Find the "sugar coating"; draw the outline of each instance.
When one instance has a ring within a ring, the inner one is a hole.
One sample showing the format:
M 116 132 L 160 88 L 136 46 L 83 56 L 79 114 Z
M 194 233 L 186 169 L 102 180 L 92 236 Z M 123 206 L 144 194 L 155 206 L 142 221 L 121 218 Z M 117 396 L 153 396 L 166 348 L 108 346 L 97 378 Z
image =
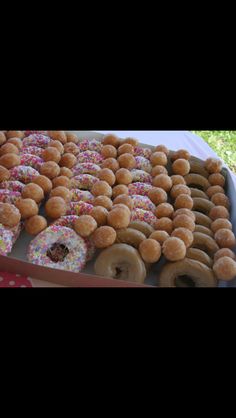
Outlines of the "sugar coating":
M 131 212 L 131 222 L 136 221 L 140 221 L 145 222 L 152 226 L 154 229 L 157 220 L 156 216 L 150 211 L 145 210 L 137 208 Z
M 5 228 L 1 223 L 0 226 L 0 255 L 1 255 L 5 256 L 11 252 L 13 244 L 13 234 L 10 230 L 10 229 Z
M 16 191 L 13 191 L 2 189 L 0 191 L 0 202 L 2 203 L 15 204 L 16 201 L 21 197 L 21 193 Z
M 130 197 L 132 198 L 134 205 L 134 209 L 138 209 L 136 208 L 142 209 L 153 212 L 154 213 L 156 209 L 156 207 L 154 204 L 147 196 L 134 195 Z
M 72 172 L 74 176 L 76 176 L 80 174 L 89 174 L 97 177 L 98 174 L 101 169 L 97 164 L 91 163 L 78 163 L 80 164 L 76 164 L 72 169 Z
M 143 148 L 138 146 L 135 146 L 134 149 L 134 156 L 137 157 L 135 156 L 140 156 L 146 158 L 146 159 L 150 159 L 152 153 L 151 149 L 147 148 Z
M 148 173 L 146 171 L 137 169 L 133 169 L 132 171 L 131 169 L 132 178 L 132 182 L 137 182 L 150 183 L 151 185 L 152 181 L 152 176 Z
M 78 201 L 80 202 L 71 202 L 68 207 L 67 211 L 67 215 L 75 215 L 79 216 L 84 215 L 90 215 L 93 209 L 93 205 L 90 204 L 82 201 Z
M 91 175 L 87 174 L 80 174 L 71 179 L 71 187 L 77 189 L 91 190 L 94 184 L 99 181 L 99 179 Z
M 94 196 L 88 191 L 87 190 L 71 189 L 72 197 L 72 202 L 77 202 L 82 201 L 87 203 L 91 203 L 92 204 L 94 200 Z
M 1 183 L 0 184 L 0 189 L 5 189 L 11 191 L 18 192 L 22 193 L 21 192 L 25 186 L 26 185 L 18 181 L 6 181 Z
M 102 155 L 99 153 L 95 151 L 91 151 L 90 150 L 82 152 L 81 153 L 77 155 L 77 163 L 88 163 L 101 164 L 104 159 Z
M 29 146 L 25 147 L 23 146 L 21 154 L 29 154 L 34 155 L 39 157 L 43 157 L 42 156 L 44 149 L 39 147 L 33 146 Z
M 82 152 L 89 150 L 90 151 L 94 151 L 100 153 L 102 148 L 102 143 L 94 139 L 92 140 L 85 139 L 77 144 L 81 153 Z
M 38 156 L 30 154 L 23 153 L 20 157 L 21 158 L 20 163 L 20 165 L 33 167 L 34 169 L 39 170 L 41 165 L 44 163 L 44 160 Z
M 32 182 L 33 179 L 37 176 L 39 176 L 39 172 L 36 170 L 34 168 L 20 165 L 16 167 L 15 167 L 10 170 L 10 180 L 16 180 L 26 184 Z
M 30 146 L 33 146 L 41 148 L 46 148 L 48 147 L 50 142 L 51 142 L 51 138 L 45 135 L 36 133 L 37 134 L 32 134 L 27 137 L 23 140 L 23 148 Z
M 134 195 L 138 195 L 147 196 L 149 191 L 154 187 L 151 184 L 147 183 L 140 182 L 136 182 L 136 183 L 131 184 L 128 186 L 129 194 L 130 196 Z
M 148 172 L 146 173 L 151 173 L 152 170 L 152 166 L 150 162 L 147 158 L 141 156 L 137 156 L 136 158 L 135 156 L 136 165 L 136 169 L 138 169 Z

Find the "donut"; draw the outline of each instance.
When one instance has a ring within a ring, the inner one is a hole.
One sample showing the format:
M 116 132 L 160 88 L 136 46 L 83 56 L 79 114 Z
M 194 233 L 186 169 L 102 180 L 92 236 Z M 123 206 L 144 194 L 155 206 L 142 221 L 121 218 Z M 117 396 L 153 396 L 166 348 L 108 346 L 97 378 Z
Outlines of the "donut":
M 204 163 L 197 160 L 193 158 L 191 158 L 189 162 L 190 164 L 190 173 L 197 174 L 198 174 L 206 178 L 207 179 L 209 175 L 209 173 L 205 170 L 204 165 Z
M 95 231 L 92 237 L 95 247 L 101 249 L 109 247 L 113 245 L 116 239 L 117 234 L 116 233 L 115 229 L 110 226 L 102 226 L 95 230 Z
M 113 186 L 114 185 L 116 181 L 116 177 L 112 170 L 108 169 L 109 168 L 104 168 L 99 171 L 98 176 L 99 180 L 105 181 L 111 186 Z
M 130 245 L 136 248 L 137 249 L 142 241 L 146 239 L 146 237 L 142 232 L 132 228 L 125 228 L 123 229 L 117 230 L 117 234 L 116 243 L 122 243 Z
M 134 197 L 131 197 L 125 194 L 121 195 L 119 195 L 114 199 L 113 204 L 115 205 L 119 204 L 123 204 L 127 206 L 131 212 L 135 206 L 135 201 Z M 139 197 L 141 196 L 136 196 Z
M 232 231 L 232 223 L 227 219 L 226 219 L 221 218 L 217 219 L 211 223 L 211 229 L 214 234 L 220 229 L 228 229 Z
M 86 263 L 87 248 L 84 240 L 74 231 L 69 228 L 60 226 L 52 225 L 42 232 L 35 238 L 30 243 L 27 254 L 28 261 L 34 264 L 56 269 L 75 272 L 76 273 L 81 271 L 84 267 Z
M 196 187 L 203 189 L 203 191 L 206 191 L 210 186 L 210 184 L 208 180 L 204 177 L 198 174 L 196 174 L 190 173 L 192 174 L 187 174 L 184 178 L 187 186 Z
M 126 185 L 120 184 L 114 187 L 113 188 L 112 193 L 112 197 L 115 199 L 117 196 L 125 194 L 126 195 L 130 194 L 129 193 L 128 187 Z
M 71 199 L 72 202 L 76 202 L 83 201 L 87 203 L 93 204 L 94 198 L 94 196 L 88 191 L 87 190 L 71 189 L 72 196 Z
M 204 199 L 209 200 L 209 198 L 206 193 L 201 190 L 200 190 L 196 188 L 189 188 L 189 189 L 191 193 L 191 197 L 193 198 L 198 197 Z
M 128 137 L 120 141 L 121 146 L 123 144 L 129 144 L 133 146 L 133 147 L 138 146 L 139 142 L 139 140 L 135 138 Z
M 215 256 L 214 255 L 219 249 L 219 247 L 216 242 L 212 237 L 208 236 L 205 234 L 198 232 L 194 232 L 193 235 L 193 242 L 192 247 L 201 249 L 206 252 L 211 256 Z
M 147 238 L 154 232 L 154 228 L 149 224 L 147 222 L 141 221 L 133 221 L 129 223 L 129 228 L 137 230 L 143 233 L 146 237 Z
M 211 269 L 204 264 L 198 261 L 186 258 L 184 260 L 173 263 L 167 263 L 163 268 L 159 276 L 159 287 L 177 287 L 176 280 L 180 277 L 186 276 L 191 279 L 191 283 L 193 282 L 195 287 L 216 287 L 217 282 Z
M 212 231 L 208 228 L 202 225 L 195 225 L 194 233 L 195 232 L 199 232 L 207 235 L 213 238 L 214 238 L 214 235 Z
M 0 183 L 3 182 L 8 181 L 10 177 L 10 173 L 8 169 L 2 166 L 0 166 Z
M 66 203 L 70 203 L 71 201 L 72 194 L 70 190 L 65 187 L 61 186 L 58 186 L 52 190 L 50 194 L 50 198 L 53 197 L 58 197 L 56 196 L 63 198 Z
M 27 137 L 23 139 L 23 148 L 30 147 L 46 148 L 50 145 L 49 144 L 51 141 L 50 137 L 42 134 L 32 134 Z
M 93 217 L 89 215 L 82 215 L 75 220 L 74 225 L 74 229 L 78 234 L 84 238 L 86 237 L 86 238 L 90 236 L 97 228 L 97 223 Z
M 23 131 L 6 131 L 6 135 L 7 139 L 14 137 L 20 138 L 20 139 L 24 138 L 25 134 Z
M 7 153 L 9 154 L 4 154 L 4 155 L 0 157 L 0 165 L 8 169 L 10 169 L 16 166 L 19 166 L 20 164 L 20 157 L 18 155 L 11 153 Z
M 210 211 L 209 216 L 213 221 L 219 218 L 222 218 L 229 219 L 230 216 L 229 213 L 228 209 L 223 206 L 214 206 Z
M 144 171 L 143 170 L 133 169 L 132 171 L 131 169 L 132 178 L 132 182 L 150 183 L 150 184 L 152 183 L 152 179 L 151 175 Z
M 80 174 L 89 174 L 93 176 L 97 177 L 99 172 L 101 169 L 97 164 L 89 163 L 78 163 L 80 164 L 76 164 L 72 169 L 73 176 L 76 176 Z
M 192 233 L 195 229 L 195 223 L 194 219 L 185 214 L 179 214 L 179 215 L 174 217 L 173 222 L 173 227 L 174 229 L 179 228 L 185 228 L 191 231 Z
M 37 215 L 27 218 L 24 224 L 26 232 L 31 235 L 37 235 L 41 232 L 47 228 L 47 221 L 44 217 Z
M 35 177 L 39 176 L 39 172 L 33 168 L 28 166 L 20 166 L 22 165 L 15 167 L 10 170 L 10 180 L 13 181 L 19 181 L 25 184 L 30 183 L 32 182 Z
M 155 152 L 162 152 L 166 154 L 167 157 L 169 154 L 169 149 L 164 145 L 161 144 L 157 146 L 156 145 Z
M 192 210 L 193 206 L 193 199 L 188 195 L 184 194 L 180 194 L 176 199 L 174 205 L 175 209 L 186 208 L 190 210 Z
M 22 140 L 19 138 L 10 138 L 7 142 L 8 144 L 12 144 L 16 146 L 17 147 L 19 151 L 21 151 L 23 146 Z
M 90 214 L 96 221 L 99 226 L 103 226 L 107 224 L 107 220 L 108 212 L 106 208 L 100 206 L 96 206 L 95 208 L 94 206 Z
M 2 131 L 0 131 L 0 146 L 4 144 L 6 141 L 6 137 L 4 132 Z
M 222 169 L 222 162 L 218 159 L 212 158 L 208 158 L 205 162 L 205 167 L 208 172 L 209 173 L 211 174 L 216 173 L 220 173 Z
M 9 191 L 19 192 L 21 193 L 25 185 L 22 183 L 18 181 L 5 181 L 1 183 L 0 184 L 0 189 L 5 189 Z
M 81 153 L 77 155 L 77 163 L 91 163 L 98 164 L 98 165 L 102 163 L 104 159 L 101 154 L 95 151 L 88 151 L 90 150 L 82 152 Z
M 71 187 L 77 189 L 88 190 L 92 191 L 91 190 L 96 182 L 97 183 L 99 180 L 99 179 L 91 175 L 87 174 L 81 174 L 71 179 Z
M 222 248 L 216 252 L 214 256 L 214 262 L 215 262 L 219 259 L 223 257 L 229 257 L 233 259 L 234 261 L 236 258 L 236 256 L 234 252 L 228 248 Z
M 64 147 L 60 141 L 56 140 L 51 140 L 49 144 L 49 147 L 54 148 L 58 149 L 57 150 L 60 154 L 60 155 L 64 154 L 65 150 Z
M 178 160 L 179 159 L 190 160 L 191 156 L 189 152 L 188 151 L 184 149 L 180 149 L 180 150 L 173 152 L 172 157 L 171 155 L 171 160 L 174 161 Z
M 114 229 L 118 229 L 127 228 L 130 222 L 130 211 L 127 206 L 124 205 L 124 208 L 120 206 L 118 207 L 113 208 L 108 214 L 107 217 L 107 221 L 108 225 L 114 228 Z
M 13 234 L 10 230 L 5 227 L 0 223 L 0 255 L 5 256 L 11 253 L 13 245 Z
M 212 223 L 212 221 L 209 217 L 209 216 L 206 215 L 197 211 L 193 211 L 193 213 L 195 216 L 195 220 L 196 224 L 206 226 L 204 227 L 210 228 Z
M 113 203 L 111 199 L 109 197 L 102 195 L 103 196 L 99 196 L 95 197 L 92 203 L 95 206 L 101 206 L 105 208 L 109 211 L 112 209 Z
M 16 154 L 18 155 L 19 153 L 19 149 L 13 144 L 7 142 L 7 143 L 1 146 L 0 149 L 0 156 L 11 153 Z
M 78 201 L 80 202 L 71 202 L 68 207 L 67 210 L 66 215 L 75 215 L 79 216 L 84 215 L 90 215 L 93 209 L 93 205 L 90 204 L 83 201 Z
M 225 206 L 228 210 L 230 206 L 230 202 L 229 199 L 225 194 L 221 193 L 217 193 L 212 196 L 211 201 L 214 205 L 219 206 Z
M 34 131 L 26 130 L 28 131 L 24 131 L 25 135 L 25 137 L 27 137 L 33 134 L 38 134 L 47 135 L 47 131 L 42 131 L 38 130 Z
M 168 165 L 167 164 L 167 157 L 165 153 L 164 152 L 160 152 L 156 151 L 157 152 L 152 153 L 150 159 L 150 161 L 153 167 L 157 165 L 164 166 Z
M 21 215 L 21 219 L 25 220 L 26 219 L 36 215 L 38 215 L 38 213 L 39 209 L 37 204 L 33 199 L 29 198 L 21 199 L 20 197 L 15 203 L 15 205 L 18 209 Z
M 132 195 L 131 198 L 133 202 L 133 208 L 136 209 L 142 209 L 146 211 L 150 211 L 153 213 L 155 213 L 156 207 L 152 201 L 146 196 L 136 195 Z
M 118 161 L 114 158 L 108 158 L 104 160 L 103 159 L 101 166 L 103 168 L 107 168 L 111 170 L 115 173 L 119 170 L 120 167 Z
M 172 181 L 170 177 L 168 175 L 164 174 L 162 174 L 155 176 L 153 179 L 153 186 L 159 188 L 161 188 L 167 192 L 169 192 L 171 190 L 172 186 Z
M 33 146 L 29 146 L 25 147 L 23 146 L 21 154 L 28 154 L 38 156 L 38 157 L 42 158 L 43 153 L 44 149 L 39 147 Z
M 198 261 L 210 268 L 212 268 L 213 264 L 213 260 L 210 258 L 208 254 L 201 250 L 196 248 L 188 248 L 186 253 L 186 257 L 190 259 Z
M 94 139 L 91 140 L 85 139 L 84 140 L 78 143 L 77 145 L 81 153 L 82 152 L 91 151 L 99 153 L 101 153 L 102 149 L 102 143 Z
M 231 258 L 226 256 L 221 258 L 216 261 L 213 267 L 213 270 L 217 278 L 220 280 L 230 281 L 236 277 L 236 262 Z
M 64 146 L 64 152 L 67 153 L 72 154 L 76 156 L 80 153 L 80 149 L 79 148 L 75 143 L 71 142 L 67 142 Z
M 163 246 L 163 243 L 171 236 L 165 231 L 155 231 L 148 237 L 151 239 L 153 239 L 159 242 L 161 246 L 162 244 Z
M 215 240 L 217 244 L 218 244 L 220 248 L 229 248 L 231 249 L 235 247 L 236 243 L 236 239 L 234 233 L 228 229 L 219 229 L 215 234 Z
M 67 208 L 66 203 L 61 197 L 52 197 L 46 202 L 45 207 L 45 211 L 47 216 L 53 219 L 56 219 L 61 217 L 62 216 L 66 215 Z
M 167 260 L 172 261 L 178 261 L 184 259 L 186 255 L 186 247 L 183 241 L 180 239 L 176 237 L 171 237 L 164 241 L 162 248 L 163 250 L 163 254 Z
M 208 215 L 215 206 L 211 201 L 199 197 L 195 197 L 191 200 L 193 200 L 193 210 L 198 211 L 204 213 Z
M 215 186 L 217 185 L 222 187 L 223 189 L 225 185 L 225 178 L 222 174 L 218 173 L 214 173 L 209 176 L 208 180 L 211 186 Z
M 152 177 L 155 177 L 160 174 L 164 174 L 168 175 L 168 171 L 167 170 L 164 166 L 158 165 L 157 165 L 153 167 L 151 173 Z
M 16 226 L 20 223 L 21 217 L 21 215 L 19 211 L 14 205 L 6 203 L 0 203 L 0 224 L 2 224 L 5 228 L 5 226 L 11 228 Z
M 195 214 L 190 210 L 186 208 L 182 208 L 177 210 L 176 210 L 173 215 L 173 219 L 174 218 L 180 215 L 187 215 L 189 217 L 195 222 L 196 218 Z
M 120 146 L 119 147 L 117 151 L 118 156 L 119 156 L 123 154 L 132 154 L 133 156 L 134 152 L 134 147 L 130 144 L 124 144 Z M 114 154 L 113 156 L 115 157 Z
M 61 142 L 63 144 L 67 143 L 67 136 L 65 132 L 63 131 L 48 131 L 48 134 L 52 139 L 57 140 Z
M 60 169 L 60 173 L 59 175 L 61 176 L 65 176 L 69 178 L 72 178 L 73 177 L 73 173 L 72 172 L 69 168 L 65 167 L 61 167 Z
M 101 154 L 105 159 L 108 158 L 116 158 L 117 156 L 117 150 L 114 146 L 110 145 L 104 145 L 106 146 L 102 146 L 101 153 Z
M 6 190 L 4 189 L 0 189 L 0 202 L 4 203 L 15 204 L 17 200 L 21 197 L 21 193 L 17 191 Z
M 173 230 L 173 221 L 170 219 L 166 217 L 164 217 L 162 218 L 157 220 L 154 227 L 155 227 L 155 230 L 162 231 L 166 231 L 170 236 Z
M 100 181 L 99 179 L 93 186 L 91 190 L 91 193 L 95 196 L 106 196 L 110 198 L 112 195 L 112 189 L 110 185 L 106 182 L 104 181 Z
M 64 154 L 63 154 L 60 160 L 59 165 L 62 167 L 66 167 L 70 169 L 72 169 L 75 165 L 77 161 L 77 160 L 75 155 L 71 153 L 66 153 Z
M 131 173 L 128 169 L 124 168 L 120 168 L 120 169 L 116 171 L 115 176 L 116 174 L 116 181 L 119 185 L 120 184 L 128 185 L 133 182 L 132 181 L 133 178 Z
M 154 240 L 149 238 L 142 241 L 139 246 L 139 252 L 143 260 L 147 263 L 154 263 L 158 262 L 161 256 L 161 246 L 158 241 Z
M 135 183 L 129 184 L 128 187 L 129 195 L 131 196 L 135 195 L 148 196 L 149 192 L 149 191 L 153 189 L 152 185 L 148 183 L 137 182 Z M 152 200 L 151 197 L 150 199 Z
M 145 158 L 145 159 L 149 160 L 152 153 L 151 149 L 147 148 L 143 148 L 139 146 L 135 146 L 133 149 L 133 155 L 136 157 L 140 156 Z
M 53 188 L 59 187 L 60 186 L 68 188 L 66 189 L 71 189 L 71 182 L 69 178 L 65 176 L 61 176 L 54 178 L 52 181 Z
M 140 256 L 137 250 L 131 246 L 126 244 L 115 244 L 101 252 L 96 261 L 94 267 L 95 273 L 98 275 L 115 279 L 127 281 L 131 282 L 144 283 L 146 276 L 146 270 L 145 265 Z
M 223 188 L 223 187 L 216 185 L 217 186 L 212 186 L 208 188 L 206 192 L 207 196 L 211 199 L 214 195 L 214 194 L 218 193 L 222 193 L 224 194 L 225 192 Z
M 191 194 L 191 192 L 189 188 L 185 185 L 180 184 L 178 185 L 173 186 L 170 192 L 170 195 L 172 199 L 176 199 L 180 194 L 186 194 L 190 196 Z
M 176 159 L 172 165 L 172 168 L 173 174 L 178 175 L 185 176 L 189 174 L 190 170 L 190 164 L 187 160 L 183 159 Z
M 163 203 L 166 203 L 168 198 L 167 193 L 161 188 L 156 188 L 152 187 L 148 192 L 148 196 L 152 202 L 156 205 Z M 138 194 L 140 194 L 139 192 Z
M 34 183 L 41 187 L 45 194 L 49 194 L 51 191 L 53 186 L 51 180 L 47 177 L 42 175 L 38 175 L 32 179 L 32 183 Z
M 29 166 L 39 171 L 41 166 L 44 162 L 43 159 L 37 156 L 29 154 L 21 154 L 20 159 L 20 165 L 23 166 Z
M 180 184 L 186 185 L 186 182 L 183 176 L 177 175 L 172 175 L 171 178 L 173 187 L 174 186 Z
M 137 208 L 135 208 L 131 213 L 131 222 L 136 221 L 146 222 L 154 228 L 156 224 L 157 220 L 156 216 L 150 211 L 145 210 Z
M 67 132 L 66 134 L 67 140 L 68 143 L 72 142 L 73 143 L 78 144 L 79 140 L 78 136 L 75 134 L 71 132 Z
M 192 245 L 193 241 L 193 234 L 190 230 L 186 228 L 180 227 L 181 228 L 177 228 L 172 232 L 171 237 L 176 237 L 182 240 L 187 248 L 188 248 Z
M 136 156 L 137 157 L 134 157 L 136 166 L 135 164 L 136 169 L 142 170 L 145 171 L 150 174 L 152 170 L 152 166 L 150 162 L 147 158 L 140 156 Z
M 174 209 L 172 205 L 168 203 L 162 203 L 158 205 L 155 211 L 155 214 L 157 218 L 164 218 L 162 217 L 172 218 L 174 211 Z

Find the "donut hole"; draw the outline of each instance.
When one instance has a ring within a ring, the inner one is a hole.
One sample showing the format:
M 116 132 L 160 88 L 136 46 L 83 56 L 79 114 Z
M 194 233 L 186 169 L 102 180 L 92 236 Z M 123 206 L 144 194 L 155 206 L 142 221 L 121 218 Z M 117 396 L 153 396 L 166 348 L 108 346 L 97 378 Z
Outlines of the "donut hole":
M 47 252 L 47 255 L 51 260 L 52 261 L 56 263 L 59 262 L 63 262 L 69 253 L 69 249 L 64 245 L 59 243 L 54 243 L 49 249 Z
M 175 281 L 176 288 L 177 287 L 189 287 L 191 288 L 196 287 L 195 281 L 189 276 L 187 275 L 181 275 L 183 276 L 178 276 Z
M 190 189 L 191 188 L 197 189 L 201 191 L 205 191 L 204 187 L 202 185 L 198 184 L 199 185 L 193 184 L 189 184 L 187 185 Z
M 114 269 L 115 273 L 114 279 L 120 280 L 123 279 L 125 280 L 127 278 L 128 274 L 128 266 L 124 265 L 121 267 L 122 266 L 118 267 L 116 265 Z

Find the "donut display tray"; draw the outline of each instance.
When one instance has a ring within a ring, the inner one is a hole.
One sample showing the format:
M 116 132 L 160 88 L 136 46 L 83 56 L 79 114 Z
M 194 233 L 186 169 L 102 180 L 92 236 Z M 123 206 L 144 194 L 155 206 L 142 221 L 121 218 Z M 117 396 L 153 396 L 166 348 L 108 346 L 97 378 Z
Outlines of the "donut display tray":
M 157 279 L 161 269 L 165 263 L 163 256 L 159 262 L 152 266 L 151 271 L 147 277 L 144 284 L 138 284 L 120 280 L 116 280 L 95 275 L 94 270 L 94 259 L 88 263 L 82 273 L 74 273 L 40 266 L 29 263 L 26 256 L 29 245 L 32 238 L 24 231 L 23 231 L 13 248 L 12 253 L 6 257 L 0 256 L 0 270 L 31 277 L 37 279 L 64 286 L 75 287 L 150 287 L 157 286 Z M 231 221 L 233 225 L 233 231 L 236 235 L 236 192 L 230 172 L 225 168 L 223 168 L 226 179 L 226 192 L 231 202 Z M 72 131 L 81 139 L 92 139 L 101 140 L 104 135 L 87 131 Z M 236 279 L 229 282 L 218 282 L 218 287 L 236 287 Z M 155 147 L 145 144 L 140 143 L 140 147 L 153 149 Z

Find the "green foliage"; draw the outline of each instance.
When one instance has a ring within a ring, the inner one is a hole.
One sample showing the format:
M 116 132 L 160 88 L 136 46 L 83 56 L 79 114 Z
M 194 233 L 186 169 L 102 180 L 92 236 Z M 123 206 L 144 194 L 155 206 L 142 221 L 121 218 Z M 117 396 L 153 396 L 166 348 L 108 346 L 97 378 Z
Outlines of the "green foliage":
M 236 171 L 236 131 L 191 131 L 195 134 L 203 138 L 209 145 L 224 161 L 235 173 Z

